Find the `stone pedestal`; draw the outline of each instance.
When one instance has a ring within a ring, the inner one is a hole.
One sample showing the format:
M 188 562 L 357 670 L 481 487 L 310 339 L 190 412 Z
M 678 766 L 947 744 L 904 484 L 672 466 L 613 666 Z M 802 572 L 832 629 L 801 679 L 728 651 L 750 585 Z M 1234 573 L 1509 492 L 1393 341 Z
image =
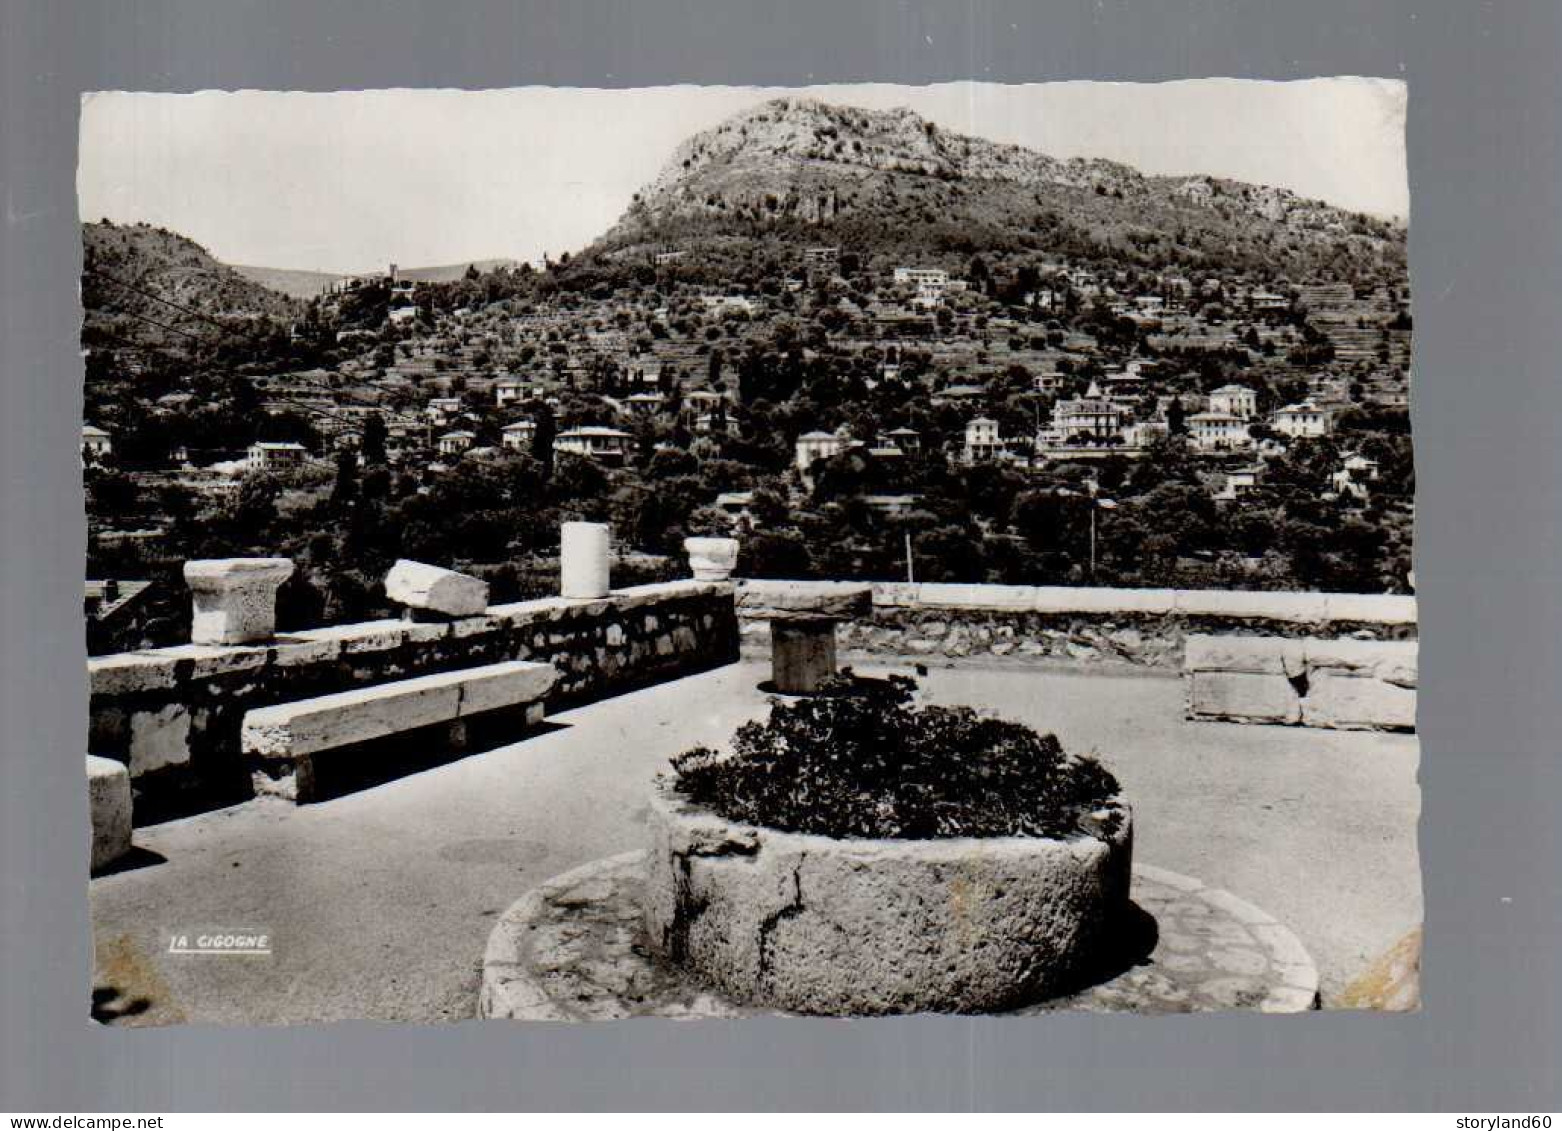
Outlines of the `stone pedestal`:
M 285 558 L 236 558 L 186 561 L 183 574 L 192 591 L 194 602 L 191 643 L 228 645 L 267 641 L 274 637 L 277 589 L 293 574 L 294 564 Z
M 132 838 L 132 794 L 129 774 L 126 765 L 112 759 L 88 755 L 86 760 L 91 826 L 91 871 L 96 873 L 129 851 Z
M 562 523 L 560 564 L 561 570 L 560 596 L 570 599 L 597 599 L 607 596 L 610 590 L 610 527 L 606 524 L 583 522 Z
M 788 694 L 814 694 L 837 670 L 835 629 L 838 622 L 871 616 L 872 598 L 870 586 L 844 583 L 823 590 L 807 583 L 767 583 L 762 594 L 751 593 L 740 584 L 735 599 L 741 614 L 755 620 L 769 621 L 771 627 L 772 675 L 775 690 Z
M 775 689 L 786 694 L 811 694 L 819 691 L 822 685 L 837 672 L 836 639 L 836 620 L 827 618 L 780 618 L 771 620 L 772 673 Z

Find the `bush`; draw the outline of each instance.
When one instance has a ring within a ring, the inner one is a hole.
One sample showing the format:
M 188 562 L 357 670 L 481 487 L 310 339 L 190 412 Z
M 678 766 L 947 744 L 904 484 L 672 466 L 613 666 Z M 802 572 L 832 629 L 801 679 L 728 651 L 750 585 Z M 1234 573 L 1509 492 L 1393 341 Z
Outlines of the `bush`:
M 1122 817 L 1115 811 L 1104 822 L 1084 818 L 1114 799 L 1120 789 L 1114 777 L 1092 758 L 1068 758 L 1057 739 L 1017 723 L 979 716 L 973 709 L 912 705 L 915 682 L 903 676 L 880 680 L 855 679 L 848 669 L 818 696 L 774 704 L 768 722 L 749 722 L 737 730 L 729 755 L 698 747 L 672 759 L 680 793 L 727 819 L 787 831 L 838 837 L 907 838 L 1103 835 L 1114 831 Z

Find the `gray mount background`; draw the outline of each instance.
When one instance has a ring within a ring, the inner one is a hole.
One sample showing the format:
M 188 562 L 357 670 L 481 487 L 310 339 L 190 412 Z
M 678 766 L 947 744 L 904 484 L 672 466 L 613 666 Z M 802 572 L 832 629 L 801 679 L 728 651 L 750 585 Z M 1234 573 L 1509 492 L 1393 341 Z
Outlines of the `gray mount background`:
M 311 1108 L 787 1107 L 1557 1110 L 1562 1017 L 1559 629 L 1562 443 L 1559 95 L 1562 7 L 1553 2 L 1170 2 L 959 3 L 706 0 L 571 3 L 146 0 L 0 0 L 0 166 L 5 214 L 0 229 L 0 648 L 0 1110 L 110 1111 Z M 359 1024 L 265 1030 L 96 1031 L 87 1025 L 90 955 L 86 898 L 85 710 L 80 581 L 85 539 L 79 478 L 78 235 L 74 188 L 78 93 L 94 89 L 457 87 L 1061 79 L 1296 78 L 1344 73 L 1408 79 L 1416 377 L 1413 408 L 1421 491 L 1417 551 L 1422 623 L 1423 856 L 1428 908 L 1424 1011 L 1418 1015 L 974 1018 L 418 1027 Z

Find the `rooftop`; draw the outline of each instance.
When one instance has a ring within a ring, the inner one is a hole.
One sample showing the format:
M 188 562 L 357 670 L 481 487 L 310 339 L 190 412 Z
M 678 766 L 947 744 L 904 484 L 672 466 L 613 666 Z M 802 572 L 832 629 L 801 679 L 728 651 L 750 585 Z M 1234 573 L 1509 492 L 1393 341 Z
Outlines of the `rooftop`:
M 100 970 L 128 998 L 146 997 L 150 1006 L 134 1022 L 274 1023 L 341 1019 L 458 1020 L 475 1015 L 478 961 L 497 916 L 532 887 L 577 865 L 642 846 L 647 784 L 672 756 L 697 743 L 721 744 L 740 723 L 764 713 L 768 663 L 747 661 L 555 714 L 530 738 L 297 809 L 264 799 L 136 830 L 144 865 L 93 880 L 91 891 Z M 1415 830 L 1417 750 L 1415 736 L 1185 722 L 1182 681 L 1172 676 L 1103 668 L 1090 672 L 995 661 L 934 668 L 921 684 L 933 702 L 970 704 L 1056 732 L 1069 751 L 1098 753 L 1121 781 L 1136 810 L 1136 861 L 1191 875 L 1261 906 L 1299 935 L 1320 968 L 1325 1002 L 1421 919 Z M 266 962 L 200 962 L 166 956 L 173 926 L 221 923 L 267 931 L 275 952 Z

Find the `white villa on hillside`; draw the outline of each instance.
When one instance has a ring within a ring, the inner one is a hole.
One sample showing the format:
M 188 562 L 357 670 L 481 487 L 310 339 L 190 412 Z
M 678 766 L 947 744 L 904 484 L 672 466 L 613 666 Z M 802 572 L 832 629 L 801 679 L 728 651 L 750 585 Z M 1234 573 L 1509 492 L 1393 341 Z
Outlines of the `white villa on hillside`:
M 431 398 L 426 407 L 426 413 L 432 422 L 437 425 L 442 425 L 462 411 L 462 400 L 458 397 Z
M 247 454 L 247 467 L 252 472 L 275 472 L 301 466 L 307 460 L 307 451 L 301 444 L 294 442 L 271 442 L 261 441 L 250 445 Z
M 621 461 L 626 457 L 633 436 L 625 431 L 605 426 L 589 425 L 562 432 L 554 439 L 553 448 L 557 452 L 610 461 Z
M 1305 401 L 1276 410 L 1271 419 L 1271 424 L 1275 431 L 1292 438 L 1324 436 L 1329 432 L 1332 424 L 1332 417 L 1328 410 L 1322 408 L 1312 401 Z
M 918 288 L 935 287 L 941 292 L 948 284 L 948 272 L 942 269 L 899 266 L 893 270 L 893 280 L 896 285 L 910 285 Z
M 1186 423 L 1189 435 L 1195 447 L 1202 451 L 1219 451 L 1250 447 L 1252 442 L 1246 421 L 1230 413 L 1210 411 L 1192 415 L 1187 418 Z
M 999 424 L 996 420 L 985 417 L 976 417 L 966 424 L 963 453 L 964 462 L 971 464 L 993 461 L 1003 450 Z
M 441 455 L 460 455 L 472 448 L 476 438 L 474 433 L 464 430 L 456 430 L 440 436 L 437 441 L 437 448 Z
M 1209 396 L 1209 412 L 1225 414 L 1245 419 L 1250 419 L 1257 415 L 1257 400 L 1255 391 L 1245 386 L 1231 384 L 1215 389 Z
M 536 432 L 536 423 L 529 419 L 525 419 L 506 425 L 501 431 L 501 443 L 503 447 L 525 451 L 530 451 Z
M 795 445 L 795 464 L 799 471 L 806 471 L 815 461 L 836 455 L 846 447 L 849 441 L 847 437 L 821 431 L 812 431 L 799 436 Z
M 529 382 L 515 378 L 502 378 L 493 385 L 494 398 L 496 407 L 502 408 L 510 404 L 525 400 L 534 395 Z
M 111 434 L 106 430 L 89 424 L 82 427 L 81 455 L 84 460 L 96 460 L 110 455 L 112 451 Z
M 1077 435 L 1101 440 L 1119 434 L 1123 420 L 1123 413 L 1120 406 L 1101 396 L 1097 386 L 1093 381 L 1085 397 L 1058 401 L 1053 410 L 1053 430 L 1067 442 Z

